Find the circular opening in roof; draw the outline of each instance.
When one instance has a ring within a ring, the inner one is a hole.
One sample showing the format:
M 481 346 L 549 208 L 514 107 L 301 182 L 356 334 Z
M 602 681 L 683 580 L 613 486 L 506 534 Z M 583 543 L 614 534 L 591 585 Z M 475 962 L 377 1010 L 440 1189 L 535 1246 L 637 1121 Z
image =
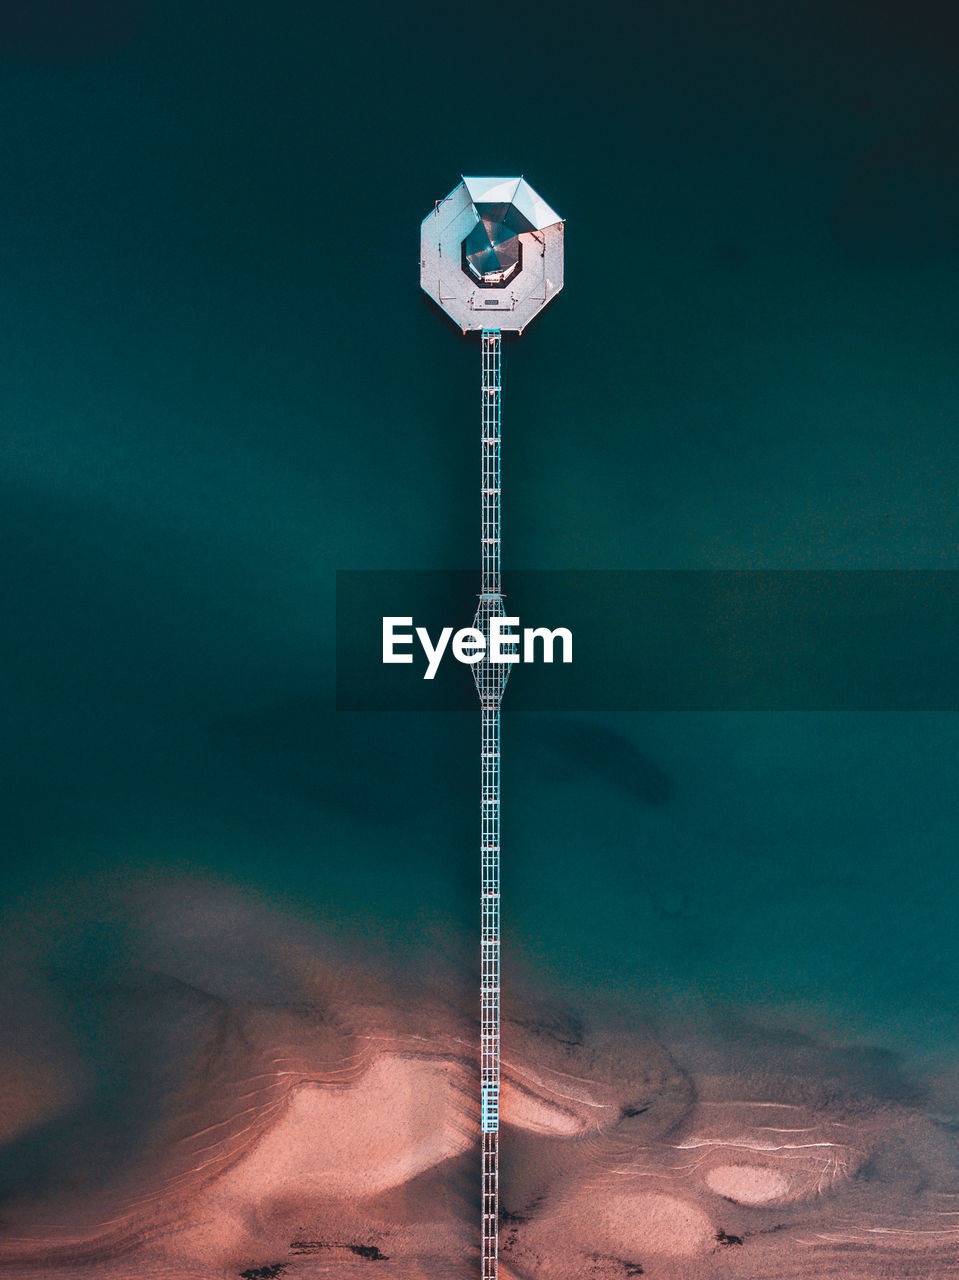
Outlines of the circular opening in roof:
M 479 222 L 464 240 L 462 248 L 462 264 L 464 271 L 473 279 L 485 287 L 501 288 L 522 268 L 522 243 L 517 235 L 494 245 L 483 222 Z
M 509 201 L 479 202 L 473 205 L 479 219 L 463 241 L 463 264 L 468 273 L 486 287 L 501 287 L 521 269 L 522 257 L 521 233 L 533 229 L 533 224 L 515 204 Z

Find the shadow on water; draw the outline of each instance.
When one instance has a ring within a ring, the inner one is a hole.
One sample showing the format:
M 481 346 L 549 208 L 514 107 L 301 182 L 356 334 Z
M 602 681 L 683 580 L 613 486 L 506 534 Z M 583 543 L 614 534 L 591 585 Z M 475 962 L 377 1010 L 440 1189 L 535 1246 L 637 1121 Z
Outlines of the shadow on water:
M 218 743 L 252 783 L 296 795 L 301 802 L 339 808 L 356 817 L 383 823 L 451 806 L 465 810 L 474 798 L 477 754 L 474 717 L 464 713 L 331 713 L 321 697 L 305 695 L 251 715 L 220 720 L 214 730 Z M 642 803 L 659 806 L 670 800 L 674 781 L 626 735 L 610 727 L 579 719 L 522 715 L 504 717 L 504 750 L 513 768 L 538 785 L 581 786 L 584 777 L 594 777 Z
M 582 782 L 584 776 L 598 777 L 608 785 L 645 804 L 657 806 L 667 803 L 673 792 L 673 779 L 626 735 L 608 726 L 577 719 L 553 717 L 522 718 L 516 725 L 517 748 L 530 771 L 540 779 L 548 775 L 552 781 L 567 786 Z

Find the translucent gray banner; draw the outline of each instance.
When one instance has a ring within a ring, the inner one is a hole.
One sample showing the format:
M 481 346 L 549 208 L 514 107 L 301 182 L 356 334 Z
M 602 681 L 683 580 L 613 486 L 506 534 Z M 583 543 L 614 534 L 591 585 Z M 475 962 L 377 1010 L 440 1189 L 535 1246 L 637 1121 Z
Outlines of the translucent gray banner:
M 521 627 L 567 627 L 573 634 L 573 663 L 539 661 L 513 666 L 502 709 L 549 711 L 583 710 L 959 710 L 959 571 L 683 571 L 510 571 L 505 576 L 507 614 L 520 617 Z M 435 640 L 443 627 L 468 628 L 476 606 L 476 571 L 346 571 L 337 573 L 337 707 L 344 710 L 475 709 L 476 696 L 470 669 L 447 651 L 433 680 L 423 680 L 427 660 L 418 642 L 405 646 L 414 662 L 389 666 L 382 661 L 383 616 L 410 617 Z

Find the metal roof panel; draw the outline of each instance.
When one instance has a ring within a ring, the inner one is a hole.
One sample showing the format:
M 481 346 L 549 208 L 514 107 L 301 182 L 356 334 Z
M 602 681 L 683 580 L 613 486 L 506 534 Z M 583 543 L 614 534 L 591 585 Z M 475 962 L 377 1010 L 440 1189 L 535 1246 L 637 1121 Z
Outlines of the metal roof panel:
M 463 180 L 471 199 L 475 203 L 511 203 L 517 189 L 522 182 L 522 177 L 469 177 L 464 176 Z

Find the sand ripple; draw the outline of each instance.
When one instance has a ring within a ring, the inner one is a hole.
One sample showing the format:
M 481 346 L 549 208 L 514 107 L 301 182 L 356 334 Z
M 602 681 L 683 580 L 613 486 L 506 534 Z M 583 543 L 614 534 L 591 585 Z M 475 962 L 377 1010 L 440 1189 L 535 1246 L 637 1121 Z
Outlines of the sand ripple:
M 305 932 L 293 939 L 273 920 L 225 910 L 219 898 L 193 918 L 161 903 L 170 936 L 154 961 L 190 967 L 123 988 L 129 1027 L 149 1021 L 166 1091 L 129 1162 L 92 1192 L 92 1177 L 70 1196 L 31 1190 L 4 1206 L 0 1267 L 13 1280 L 234 1280 L 245 1272 L 287 1280 L 374 1274 L 385 1280 L 447 1280 L 476 1273 L 478 1181 L 477 1027 L 469 975 L 442 991 L 385 973 L 356 978 Z M 673 1280 L 940 1280 L 959 1273 L 959 1128 L 944 1089 L 934 1111 L 886 1057 L 736 1025 L 707 1031 L 667 1024 L 654 1036 L 631 1014 L 599 1028 L 580 1013 L 511 994 L 503 998 L 513 1015 L 504 1023 L 501 1156 L 502 1280 L 619 1280 L 638 1274 Z M 55 1076 L 34 1078 L 9 1056 L 0 1073 L 10 1084 L 3 1132 L 19 1140 L 34 1125 L 53 1124 L 72 1096 Z M 182 946 L 177 930 L 188 927 L 206 939 L 207 951 Z

